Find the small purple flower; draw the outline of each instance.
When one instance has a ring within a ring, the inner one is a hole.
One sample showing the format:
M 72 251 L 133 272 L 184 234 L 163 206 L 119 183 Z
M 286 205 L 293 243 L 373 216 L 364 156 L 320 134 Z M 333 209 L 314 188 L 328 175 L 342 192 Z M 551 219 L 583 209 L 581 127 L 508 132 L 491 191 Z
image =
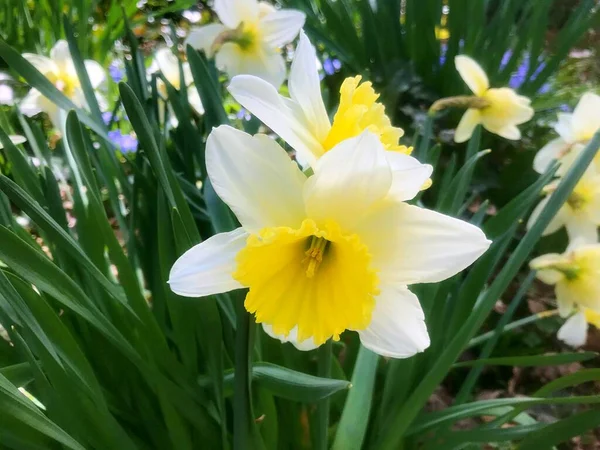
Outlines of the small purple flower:
M 108 135 L 111 141 L 119 147 L 122 153 L 136 152 L 138 144 L 138 140 L 133 135 L 129 134 L 124 134 L 119 130 L 108 131 Z
M 241 120 L 245 120 L 247 121 L 251 120 L 252 116 L 251 115 L 245 108 L 241 108 L 236 115 L 237 118 Z
M 112 117 L 112 112 L 108 111 L 102 113 L 102 118 L 105 125 L 109 125 L 111 121 Z
M 439 65 L 442 66 L 444 65 L 446 61 L 446 57 L 447 49 L 448 47 L 446 42 L 442 42 L 440 48 L 440 52 Z
M 117 61 L 113 61 L 109 66 L 108 70 L 111 77 L 115 83 L 119 83 L 123 79 L 125 75 L 124 71 L 118 63 Z
M 563 112 L 570 113 L 571 111 L 571 109 L 569 105 L 567 104 L 562 104 L 559 106 L 559 110 Z
M 326 75 L 332 75 L 336 72 L 340 70 L 342 65 L 340 60 L 336 58 L 326 58 L 323 62 L 323 69 Z

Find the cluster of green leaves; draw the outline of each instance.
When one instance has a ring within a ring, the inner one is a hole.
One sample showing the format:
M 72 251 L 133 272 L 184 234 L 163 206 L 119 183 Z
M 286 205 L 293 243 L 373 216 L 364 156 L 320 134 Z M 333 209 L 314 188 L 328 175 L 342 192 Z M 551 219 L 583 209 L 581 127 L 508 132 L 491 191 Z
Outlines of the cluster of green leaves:
M 454 68 L 454 57 L 458 54 L 466 54 L 476 59 L 488 73 L 492 85 L 506 85 L 511 75 L 528 54 L 531 62 L 520 93 L 532 97 L 556 71 L 571 49 L 588 29 L 599 26 L 600 15 L 594 0 L 584 0 L 572 11 L 556 37 L 551 53 L 545 52 L 550 13 L 561 0 L 408 0 L 404 2 L 383 0 L 344 0 L 330 1 L 308 0 L 284 0 L 285 5 L 303 10 L 307 15 L 306 30 L 312 37 L 346 64 L 352 73 L 362 73 L 378 87 L 388 110 L 397 111 L 398 107 L 408 103 L 425 84 L 430 93 L 416 95 L 436 98 L 460 94 L 467 89 Z M 447 39 L 440 34 L 442 29 L 448 33 Z M 509 56 L 507 63 L 502 63 L 505 53 Z
M 560 208 L 600 147 L 600 133 L 594 138 L 559 185 L 535 226 L 523 234 L 521 223 L 552 176 L 554 167 L 492 216 L 487 218 L 485 202 L 476 214 L 469 214 L 474 167 L 487 153 L 481 151 L 479 129 L 464 153 L 441 165 L 439 146 L 431 146 L 431 117 L 415 143 L 415 156 L 435 167 L 433 187 L 425 206 L 480 224 L 494 244 L 470 270 L 441 283 L 415 287 L 425 311 L 432 342 L 427 352 L 406 360 L 386 360 L 361 347 L 355 332 L 306 354 L 266 336 L 243 309 L 243 291 L 195 300 L 176 297 L 166 283 L 171 265 L 188 248 L 215 233 L 236 228 L 236 219 L 214 192 L 205 171 L 204 141 L 213 126 L 228 122 L 216 69 L 202 54 L 188 47 L 185 51 L 206 112 L 202 117 L 193 116 L 183 82 L 179 91 L 167 83 L 168 99 L 159 97 L 156 76 L 147 80 L 144 59 L 128 26 L 124 25 L 131 58 L 124 62 L 129 80 L 119 86 L 121 100 L 141 145 L 133 160 L 120 160 L 106 133 L 67 17 L 63 24 L 91 111 L 78 109 L 11 46 L 0 40 L 0 55 L 16 73 L 69 113 L 60 150 L 70 170 L 71 190 L 55 174 L 54 159 L 38 123 L 14 114 L 38 163 L 10 142 L 5 129 L 0 135 L 11 168 L 10 177 L 0 174 L 0 320 L 12 341 L 0 340 L 0 444 L 8 448 L 190 449 L 195 448 L 337 449 L 460 448 L 469 443 L 520 442 L 520 449 L 548 448 L 600 424 L 599 395 L 568 397 L 556 395 L 571 387 L 600 379 L 600 370 L 588 369 L 557 379 L 526 397 L 473 401 L 473 390 L 484 365 L 549 365 L 593 359 L 594 353 L 523 356 L 493 354 L 499 336 L 513 325 L 511 317 L 532 280 L 530 273 L 494 331 L 477 336 L 496 302 L 519 275 L 546 225 Z M 449 372 L 461 370 L 467 374 L 453 406 L 437 412 L 424 412 L 425 404 Z M 582 410 L 553 424 L 539 422 L 525 412 L 530 408 L 548 404 L 569 404 Z M 467 432 L 452 429 L 459 419 L 493 416 Z M 159 110 L 168 102 L 180 125 L 171 129 L 168 118 L 159 121 Z M 482 346 L 478 361 L 456 363 L 465 349 Z M 22 386 L 44 405 L 43 411 L 17 390 Z M 61 193 L 71 193 L 72 209 L 66 210 Z M 16 220 L 14 211 L 30 217 L 30 225 Z

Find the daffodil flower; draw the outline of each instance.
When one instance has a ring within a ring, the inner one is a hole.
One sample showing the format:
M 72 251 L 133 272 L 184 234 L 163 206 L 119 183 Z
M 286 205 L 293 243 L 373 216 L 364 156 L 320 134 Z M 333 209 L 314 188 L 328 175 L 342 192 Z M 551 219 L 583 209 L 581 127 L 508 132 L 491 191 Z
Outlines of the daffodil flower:
M 544 283 L 555 286 L 555 293 L 560 315 L 568 319 L 558 332 L 558 338 L 570 345 L 576 347 L 583 345 L 586 340 L 588 322 L 600 328 L 600 244 L 586 244 L 581 241 L 577 241 L 563 254 L 546 254 L 534 259 L 530 263 L 531 268 L 537 270 L 536 276 Z
M 27 60 L 59 90 L 77 106 L 87 108 L 87 104 L 66 40 L 59 40 L 50 51 L 50 57 L 28 53 L 21 55 Z M 18 106 L 23 114 L 30 116 L 43 112 L 47 114 L 54 125 L 62 129 L 65 116 L 57 106 L 36 89 L 31 89 Z M 94 89 L 98 88 L 105 80 L 105 72 L 100 64 L 92 60 L 85 60 L 84 62 L 91 84 Z M 98 98 L 102 103 L 102 97 Z
M 197 49 L 203 50 L 209 58 L 215 56 L 216 65 L 231 77 L 241 74 L 252 74 L 265 80 L 277 88 L 283 83 L 286 73 L 285 60 L 278 49 L 294 40 L 304 24 L 305 14 L 299 11 L 286 9 L 277 10 L 269 4 L 255 0 L 215 0 L 214 9 L 222 24 L 211 24 L 193 29 L 185 42 Z
M 430 174 L 431 168 L 404 154 L 385 151 L 377 135 L 367 131 L 336 146 L 319 159 L 311 176 L 307 177 L 275 141 L 264 135 L 252 136 L 227 126 L 220 126 L 210 134 L 206 147 L 207 171 L 214 189 L 236 215 L 242 226 L 230 232 L 217 234 L 189 250 L 176 261 L 170 273 L 170 287 L 177 294 L 190 297 L 204 296 L 248 287 L 245 306 L 270 335 L 304 350 L 315 348 L 331 338 L 336 339 L 346 330 L 357 330 L 363 345 L 379 354 L 396 358 L 407 357 L 428 347 L 429 339 L 422 310 L 416 296 L 406 286 L 410 284 L 441 281 L 466 268 L 486 250 L 490 243 L 480 229 L 463 221 L 405 203 L 414 197 Z
M 316 52 L 306 35 L 301 31 L 300 38 L 292 64 L 288 84 L 288 88 L 291 98 L 283 97 L 270 85 L 259 78 L 249 75 L 241 75 L 233 78 L 228 87 L 229 91 L 238 102 L 270 128 L 292 147 L 299 154 L 300 159 L 312 165 L 322 156 L 336 145 L 348 138 L 357 136 L 367 129 L 377 136 L 386 149 L 403 153 L 411 153 L 408 148 L 399 144 L 398 140 L 403 134 L 403 130 L 391 126 L 390 120 L 385 114 L 385 107 L 376 101 L 379 96 L 374 91 L 370 82 L 361 83 L 361 76 L 346 78 L 340 89 L 340 102 L 332 124 L 330 121 L 321 95 L 320 80 L 316 63 Z
M 499 88 L 490 88 L 488 77 L 479 64 L 469 57 L 462 55 L 455 57 L 455 65 L 461 77 L 473 93 L 475 97 L 467 97 L 465 103 L 468 107 L 455 132 L 455 141 L 459 143 L 467 141 L 471 136 L 476 126 L 480 124 L 488 131 L 510 140 L 517 140 L 521 138 L 521 134 L 517 126 L 530 120 L 533 116 L 534 112 L 530 105 L 530 100 L 526 97 L 518 95 L 513 89 L 507 87 Z
M 596 242 L 598 238 L 597 229 L 600 224 L 600 175 L 596 170 L 594 166 L 590 166 L 576 186 L 565 203 L 551 221 L 543 233 L 544 236 L 556 232 L 564 226 L 571 241 L 581 240 L 590 243 Z M 546 197 L 536 206 L 529 219 L 527 226 L 529 228 L 536 222 L 539 215 L 551 197 Z M 556 180 L 548 185 L 544 190 L 546 194 L 554 192 L 560 180 Z
M 593 136 L 600 128 L 600 96 L 588 92 L 583 95 L 572 113 L 559 113 L 557 123 L 553 129 L 560 135 L 538 151 L 534 159 L 533 168 L 539 173 L 545 172 L 554 159 L 562 163 L 558 170 L 559 175 L 565 173 L 569 166 Z M 600 169 L 600 156 L 593 161 L 599 171 Z
M 148 70 L 151 73 L 160 71 L 168 82 L 178 91 L 181 87 L 181 81 L 179 63 L 177 56 L 167 47 L 161 47 L 156 53 L 153 63 Z M 190 67 L 188 62 L 182 62 L 183 77 L 187 90 L 188 101 L 191 107 L 199 114 L 204 114 L 204 109 L 200 99 L 199 94 L 195 86 Z M 168 96 L 166 84 L 159 78 L 157 81 L 157 88 L 163 99 L 167 100 Z M 172 113 L 170 117 L 175 117 Z

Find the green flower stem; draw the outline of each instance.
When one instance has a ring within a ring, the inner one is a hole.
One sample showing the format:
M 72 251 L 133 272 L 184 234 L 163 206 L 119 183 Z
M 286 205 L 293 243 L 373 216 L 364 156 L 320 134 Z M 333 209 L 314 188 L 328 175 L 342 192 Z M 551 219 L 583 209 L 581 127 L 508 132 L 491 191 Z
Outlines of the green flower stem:
M 326 450 L 328 447 L 328 434 L 329 422 L 330 404 L 329 397 L 320 401 L 317 406 L 316 416 L 315 449 L 318 450 Z M 330 339 L 318 349 L 318 376 L 324 378 L 331 378 L 332 339 Z

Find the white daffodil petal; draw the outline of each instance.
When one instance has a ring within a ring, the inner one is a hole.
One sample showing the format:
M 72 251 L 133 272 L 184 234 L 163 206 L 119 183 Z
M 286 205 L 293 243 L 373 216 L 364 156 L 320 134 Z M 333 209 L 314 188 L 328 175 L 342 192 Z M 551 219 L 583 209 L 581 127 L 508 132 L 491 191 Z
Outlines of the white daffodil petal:
M 308 216 L 316 220 L 333 220 L 345 229 L 351 229 L 354 223 L 360 219 L 362 214 L 369 210 L 372 204 L 386 196 L 390 189 L 392 178 L 391 170 L 386 157 L 386 153 L 377 136 L 366 130 L 361 135 L 346 140 L 337 145 L 319 159 L 314 167 L 314 175 L 309 178 L 305 186 L 304 197 Z
M 188 101 L 190 105 L 198 114 L 203 115 L 205 111 L 198 92 L 195 86 L 191 86 L 187 87 Z
M 257 0 L 215 0 L 214 5 L 214 10 L 217 14 L 221 22 L 227 27 L 234 30 L 241 22 L 250 23 L 256 23 L 259 17 L 259 6 Z
M 178 90 L 180 86 L 180 75 L 178 58 L 173 53 L 169 47 L 163 47 L 156 51 L 155 57 L 155 61 L 166 80 Z
M 217 36 L 226 30 L 226 27 L 220 24 L 215 23 L 195 28 L 191 30 L 185 42 L 185 46 L 189 45 L 196 49 L 204 51 L 207 57 L 210 58 L 213 56 L 212 46 Z
M 600 129 L 600 96 L 590 92 L 587 92 L 582 96 L 573 113 L 572 127 L 574 136 L 578 140 L 590 140 L 594 133 Z
M 299 42 L 291 67 L 288 85 L 291 98 L 299 104 L 307 120 L 312 126 L 314 134 L 318 140 L 322 142 L 326 137 L 330 130 L 331 126 L 322 97 L 320 85 L 320 80 L 316 64 L 317 58 L 315 49 L 303 31 L 301 31 Z
M 25 53 L 21 55 L 30 63 L 41 73 L 45 76 L 52 74 L 56 74 L 58 72 L 58 68 L 56 64 L 51 59 L 44 56 L 30 53 Z
M 220 233 L 193 247 L 183 254 L 175 263 L 171 269 L 168 282 L 172 291 L 179 295 L 187 297 L 199 297 L 226 292 L 244 287 L 232 278 L 232 274 L 236 269 L 237 265 L 235 259 L 237 253 L 245 247 L 248 234 L 242 227 L 227 233 Z
M 405 287 L 381 286 L 381 293 L 376 299 L 371 321 L 367 329 L 358 332 L 363 346 L 380 355 L 395 358 L 406 358 L 423 351 L 430 345 L 430 339 L 426 327 L 424 315 L 417 297 Z
M 259 26 L 262 33 L 263 40 L 269 44 L 272 48 L 278 48 L 294 40 L 304 25 L 305 19 L 305 14 L 300 11 L 292 10 L 277 10 L 261 18 Z
M 106 77 L 105 72 L 103 68 L 98 62 L 91 60 L 85 60 L 84 62 L 87 73 L 91 84 L 93 88 L 97 88 L 105 81 Z
M 558 212 L 552 219 L 542 234 L 544 236 L 551 234 L 557 231 L 564 226 L 567 220 L 567 211 L 563 206 Z M 540 214 L 550 200 L 549 196 L 540 201 L 533 210 L 527 223 L 527 229 L 530 229 L 538 219 Z
M 585 219 L 574 216 L 565 223 L 566 230 L 570 240 L 573 241 L 585 242 L 591 244 L 598 242 L 598 224 Z
M 294 327 L 287 336 L 276 334 L 273 330 L 272 326 L 264 323 L 262 323 L 263 329 L 267 335 L 284 343 L 290 343 L 299 350 L 304 351 L 308 351 L 316 349 L 318 346 L 314 342 L 313 338 L 310 338 L 300 342 L 297 341 L 298 329 L 297 327 Z
M 244 74 L 252 75 L 261 79 L 272 85 L 275 89 L 279 88 L 285 79 L 286 71 L 285 62 L 282 55 L 276 50 L 265 45 L 263 45 L 254 52 L 246 51 L 242 49 L 236 44 L 231 42 L 226 42 L 219 50 L 216 55 L 215 60 L 217 67 L 227 73 L 230 78 Z
M 570 346 L 575 347 L 583 346 L 587 340 L 587 332 L 588 326 L 584 312 L 578 312 L 567 319 L 565 323 L 562 325 L 557 334 L 558 339 Z
M 299 227 L 305 217 L 302 195 L 303 184 L 306 178 L 287 154 L 275 141 L 264 135 L 253 136 L 228 126 L 220 126 L 210 133 L 206 146 L 206 162 L 208 174 L 216 192 L 230 207 L 245 228 L 252 233 L 266 227 L 280 226 Z
M 58 40 L 54 46 L 51 50 L 50 55 L 51 60 L 57 65 L 59 71 L 67 72 L 71 72 L 74 70 L 73 63 L 70 51 L 66 40 Z
M 44 98 L 40 92 L 36 89 L 31 89 L 19 104 L 18 106 L 21 113 L 29 117 L 33 116 L 41 112 L 44 104 L 43 100 Z
M 18 135 L 9 135 L 9 138 L 14 145 L 22 144 L 23 143 L 27 141 L 27 140 L 24 136 Z M 3 143 L 1 141 L 0 143 L 0 149 L 3 149 L 4 147 Z
M 460 143 L 468 141 L 471 137 L 477 125 L 481 123 L 481 115 L 478 109 L 468 109 L 463 115 L 455 131 L 454 139 L 456 143 Z
M 479 96 L 483 94 L 489 87 L 489 82 L 487 76 L 479 64 L 469 57 L 464 55 L 459 55 L 455 57 L 455 66 L 461 77 L 473 93 Z
M 573 126 L 572 128 L 573 120 L 573 114 L 569 113 L 557 113 L 557 122 L 554 127 L 554 129 L 565 142 L 570 143 L 574 142 L 575 138 L 573 135 Z
M 536 153 L 533 163 L 533 167 L 535 171 L 541 174 L 545 172 L 550 166 L 553 161 L 560 158 L 563 153 L 569 148 L 569 144 L 561 138 L 557 138 L 550 141 Z
M 461 271 L 470 265 L 485 252 L 491 243 L 480 229 L 466 222 L 432 211 L 407 204 L 406 203 L 382 202 L 372 209 L 355 228 L 355 232 L 359 235 L 373 257 L 372 264 L 380 269 L 379 276 L 380 280 L 403 284 L 427 283 L 441 281 Z
M 560 317 L 564 318 L 569 316 L 573 311 L 575 303 L 575 299 L 573 299 L 569 288 L 565 283 L 557 282 L 555 290 L 557 304 Z
M 276 89 L 266 81 L 254 76 L 242 75 L 233 78 L 228 88 L 234 99 L 270 128 L 286 142 L 312 164 L 323 154 L 323 147 L 313 133 L 311 125 L 305 117 L 300 105 L 278 94 Z
M 388 196 L 398 201 L 407 201 L 413 199 L 423 187 L 431 175 L 433 170 L 433 166 L 426 164 L 422 164 L 416 159 L 410 156 L 396 152 L 386 151 L 386 157 L 392 171 L 392 184 Z

